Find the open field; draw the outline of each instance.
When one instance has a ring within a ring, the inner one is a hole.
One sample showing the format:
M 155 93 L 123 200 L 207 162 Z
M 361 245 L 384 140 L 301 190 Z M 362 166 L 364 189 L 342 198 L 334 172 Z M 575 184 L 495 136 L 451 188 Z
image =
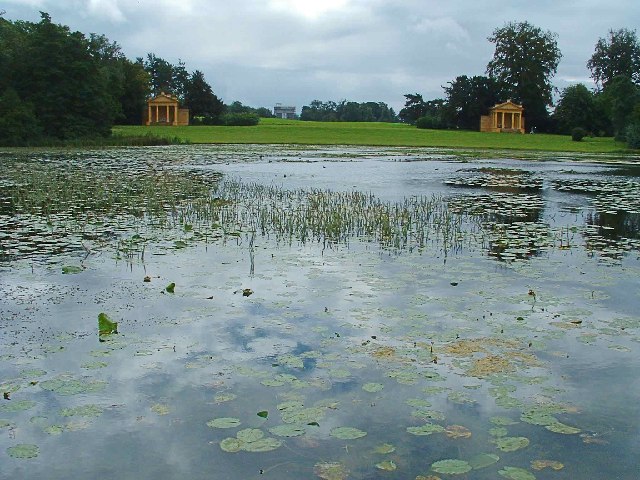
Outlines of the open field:
M 570 136 L 541 134 L 530 135 L 485 133 L 466 131 L 442 130 L 421 130 L 407 124 L 327 122 L 307 122 L 291 120 L 261 119 L 260 124 L 254 127 L 203 126 L 173 127 L 114 126 L 113 133 L 127 136 L 151 133 L 155 135 L 180 138 L 191 143 L 232 144 L 362 145 L 383 146 L 416 146 L 454 148 L 505 149 L 544 151 L 599 153 L 623 153 L 627 151 L 625 143 L 615 141 L 611 138 L 586 138 L 579 142 L 572 141 Z

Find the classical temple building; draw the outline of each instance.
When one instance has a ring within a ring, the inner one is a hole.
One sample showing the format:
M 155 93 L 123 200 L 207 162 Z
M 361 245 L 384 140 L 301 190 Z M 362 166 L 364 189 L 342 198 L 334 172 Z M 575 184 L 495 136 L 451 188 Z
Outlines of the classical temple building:
M 525 133 L 525 123 L 523 114 L 524 110 L 523 106 L 513 103 L 510 99 L 506 102 L 498 104 L 489 109 L 489 115 L 481 116 L 480 123 L 480 132 L 500 132 Z
M 148 107 L 143 119 L 144 125 L 169 125 L 180 126 L 189 125 L 189 109 L 180 108 L 178 98 L 164 92 L 162 92 L 148 100 Z

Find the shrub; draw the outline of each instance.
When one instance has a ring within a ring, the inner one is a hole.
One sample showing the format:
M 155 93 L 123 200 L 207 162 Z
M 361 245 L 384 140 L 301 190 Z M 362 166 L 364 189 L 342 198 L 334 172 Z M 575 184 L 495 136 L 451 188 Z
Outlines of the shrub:
M 626 139 L 628 147 L 632 149 L 640 149 L 640 123 L 632 123 L 627 127 L 626 132 Z
M 416 124 L 417 128 L 424 129 L 440 129 L 444 128 L 442 121 L 438 117 L 431 115 L 426 115 L 421 117 L 416 120 Z
M 586 130 L 584 128 L 580 127 L 576 127 L 572 129 L 571 133 L 571 137 L 573 141 L 581 141 L 587 134 Z
M 222 120 L 222 124 L 228 126 L 254 126 L 259 123 L 259 119 L 258 115 L 251 113 L 231 113 L 223 115 Z

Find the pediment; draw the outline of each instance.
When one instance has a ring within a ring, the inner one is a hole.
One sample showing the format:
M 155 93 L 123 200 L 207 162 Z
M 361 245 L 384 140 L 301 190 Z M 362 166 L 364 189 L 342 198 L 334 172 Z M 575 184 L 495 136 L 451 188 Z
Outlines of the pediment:
M 511 101 L 511 100 L 507 100 L 509 101 L 503 103 L 497 104 L 493 107 L 492 106 L 491 110 L 512 111 L 517 112 L 521 112 L 524 110 L 522 105 L 517 104 Z

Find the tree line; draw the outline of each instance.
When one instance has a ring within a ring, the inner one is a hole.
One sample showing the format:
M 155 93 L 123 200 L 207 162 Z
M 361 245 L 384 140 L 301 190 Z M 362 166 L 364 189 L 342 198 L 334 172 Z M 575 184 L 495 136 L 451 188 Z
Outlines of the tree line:
M 486 76 L 459 76 L 443 87 L 445 98 L 425 101 L 419 93 L 405 94 L 405 106 L 399 113 L 400 120 L 425 128 L 457 128 L 475 130 L 479 128 L 481 115 L 487 114 L 490 107 L 508 99 L 523 105 L 528 130 L 570 134 L 577 140 L 585 135 L 614 136 L 619 140 L 625 141 L 633 148 L 640 148 L 640 43 L 635 32 L 627 29 L 610 30 L 607 36 L 598 40 L 593 54 L 586 64 L 596 85 L 593 91 L 581 83 L 567 87 L 561 92 L 555 110 L 553 100 L 554 88 L 551 82 L 562 56 L 557 44 L 557 34 L 536 27 L 527 22 L 513 22 L 495 30 L 488 40 L 495 44 L 495 53 L 486 68 Z
M 300 115 L 300 120 L 308 121 L 371 122 L 398 122 L 397 116 L 393 109 L 383 102 L 364 102 L 360 103 L 351 101 L 343 100 L 341 102 L 313 100 L 310 105 L 303 106 Z
M 40 22 L 9 21 L 0 16 L 0 145 L 10 146 L 64 143 L 69 140 L 108 137 L 114 124 L 142 124 L 147 98 L 163 91 L 176 95 L 183 106 L 190 109 L 192 123 L 243 125 L 255 125 L 260 117 L 271 113 L 266 109 L 253 109 L 236 102 L 227 106 L 214 93 L 201 71 L 188 72 L 183 62 L 174 65 L 152 53 L 132 61 L 126 58 L 119 45 L 102 35 L 73 32 L 67 26 L 55 24 L 47 13 L 41 12 Z

